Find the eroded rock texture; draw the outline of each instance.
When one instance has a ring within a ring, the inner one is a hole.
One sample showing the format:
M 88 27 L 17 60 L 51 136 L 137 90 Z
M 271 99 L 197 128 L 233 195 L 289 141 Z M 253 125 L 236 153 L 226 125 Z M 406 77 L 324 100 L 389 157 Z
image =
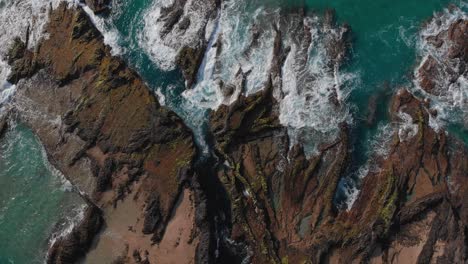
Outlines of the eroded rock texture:
M 400 90 L 393 100 L 391 112 L 395 122 L 401 122 L 401 112 L 409 115 L 417 134 L 406 134 L 401 130 L 395 131 L 388 156 L 379 158 L 374 161 L 380 169 L 369 173 L 362 184 L 362 189 L 353 207 L 348 211 L 339 211 L 332 201 L 339 181 L 345 168 L 348 154 L 348 139 L 346 125 L 342 126 L 341 137 L 333 144 L 322 147 L 319 155 L 307 159 L 300 145 L 289 148 L 287 135 L 275 116 L 275 103 L 268 88 L 264 91 L 246 98 L 242 97 L 230 107 L 223 107 L 213 114 L 211 126 L 216 139 L 216 148 L 224 162 L 218 169 L 218 176 L 229 194 L 231 224 L 229 238 L 248 247 L 244 256 L 254 263 L 351 263 L 464 263 L 466 259 L 466 216 L 467 212 L 466 196 L 468 155 L 462 144 L 442 132 L 436 132 L 429 125 L 429 115 L 424 105 L 405 90 Z
M 68 235 L 57 240 L 49 251 L 48 263 L 72 263 L 81 258 L 86 263 L 461 263 L 467 262 L 468 176 L 468 153 L 463 145 L 443 131 L 436 131 L 429 125 L 431 116 L 428 105 L 401 88 L 394 96 L 389 110 L 394 129 L 387 156 L 376 156 L 370 161 L 375 169 L 368 172 L 361 185 L 361 190 L 351 210 L 339 209 L 334 201 L 337 188 L 349 165 L 351 140 L 348 125 L 343 122 L 335 141 L 318 146 L 318 153 L 307 156 L 301 144 L 291 144 L 287 129 L 279 121 L 279 101 L 285 96 L 281 69 L 288 56 L 297 56 L 300 69 L 311 43 L 310 29 L 304 22 L 303 11 L 296 14 L 300 18 L 290 27 L 275 25 L 274 49 L 268 80 L 261 91 L 247 96 L 243 92 L 236 94 L 233 90 L 244 90 L 245 75 L 239 71 L 235 89 L 227 85 L 222 88 L 227 97 L 238 96 L 232 104 L 224 105 L 210 114 L 210 130 L 216 156 L 199 166 L 195 166 L 196 150 L 191 133 L 174 113 L 160 105 L 138 75 L 119 58 L 112 57 L 101 36 L 81 9 L 62 4 L 50 13 L 50 21 L 46 29 L 50 36 L 34 50 L 28 50 L 20 39 L 16 39 L 8 57 L 13 69 L 9 80 L 19 86 L 11 104 L 17 116 L 39 136 L 51 161 L 93 205 L 85 213 L 84 220 Z M 169 43 L 184 35 L 189 42 L 173 43 L 180 52 L 178 58 L 189 88 L 193 84 L 206 43 L 206 24 L 214 19 L 218 1 L 176 1 L 162 10 L 163 36 Z M 327 71 L 339 69 L 347 54 L 349 27 L 335 25 L 332 13 L 327 12 L 321 30 L 326 33 Z M 434 41 L 451 41 L 453 49 L 450 56 L 466 62 L 466 22 L 457 21 Z M 286 29 L 296 34 L 294 51 L 283 42 Z M 339 87 L 335 87 L 328 99 L 334 107 L 340 108 Z M 195 25 L 190 24 L 193 13 L 203 18 Z M 433 86 L 428 92 L 445 88 Z M 255 46 L 255 31 L 251 42 Z
M 195 84 L 197 73 L 205 52 L 211 32 L 209 32 L 208 24 L 213 23 L 216 19 L 221 0 L 205 0 L 201 1 L 193 0 L 176 0 L 161 9 L 161 15 L 155 23 L 160 24 L 162 29 L 158 32 L 163 43 L 169 47 L 173 48 L 177 52 L 176 63 L 179 66 L 186 81 L 186 86 L 190 88 Z
M 339 210 L 332 200 L 348 163 L 349 143 L 347 126 L 342 123 L 340 136 L 334 143 L 320 147 L 319 154 L 307 158 L 301 145 L 290 146 L 286 130 L 278 121 L 278 105 L 271 92 L 281 86 L 281 82 L 269 81 L 263 91 L 247 97 L 241 95 L 236 102 L 229 106 L 223 106 L 211 114 L 211 127 L 217 151 L 221 160 L 217 170 L 217 176 L 226 188 L 231 206 L 226 214 L 230 224 L 225 240 L 224 257 L 221 262 L 229 263 L 233 255 L 242 255 L 244 261 L 255 263 L 465 263 L 467 259 L 467 221 L 466 197 L 468 156 L 464 145 L 442 131 L 435 131 L 429 124 L 430 115 L 427 104 L 417 99 L 405 89 L 399 90 L 392 100 L 390 112 L 395 128 L 387 156 L 376 157 L 370 162 L 379 169 L 370 171 L 363 181 L 358 198 L 350 210 Z M 340 42 L 330 48 L 332 52 L 346 46 Z M 459 28 L 464 22 L 457 21 L 451 28 Z M 277 76 L 278 72 L 272 65 L 271 76 Z M 277 52 L 275 62 L 281 61 L 281 52 Z M 277 43 L 277 50 L 288 50 Z
M 195 223 L 195 215 L 204 213 L 195 208 L 202 202 L 194 186 L 186 189 L 186 184 L 196 186 L 191 176 L 195 150 L 191 132 L 173 112 L 159 105 L 158 101 L 139 76 L 120 59 L 110 55 L 110 48 L 103 44 L 103 38 L 82 9 L 62 3 L 57 9 L 50 12 L 50 21 L 46 28 L 49 38 L 42 41 L 35 50 L 27 50 L 21 40 L 16 40 L 8 58 L 14 69 L 9 79 L 18 85 L 12 104 L 19 118 L 33 129 L 45 147 L 50 161 L 61 170 L 77 189 L 94 204 L 102 211 L 103 230 L 86 259 L 87 263 L 105 263 L 116 257 L 113 252 L 121 252 L 120 258 L 134 264 L 137 259 L 154 263 L 157 258 L 180 263 L 188 263 L 194 259 L 198 249 L 202 252 L 207 243 L 200 243 L 201 232 Z M 60 239 L 52 246 L 49 258 L 49 263 L 71 263 L 83 254 L 99 228 L 97 224 L 83 238 L 79 230 L 78 240 Z M 176 211 L 179 203 L 184 205 L 184 211 Z M 159 250 L 152 250 L 154 242 L 159 244 Z M 112 240 L 107 234 L 121 238 Z

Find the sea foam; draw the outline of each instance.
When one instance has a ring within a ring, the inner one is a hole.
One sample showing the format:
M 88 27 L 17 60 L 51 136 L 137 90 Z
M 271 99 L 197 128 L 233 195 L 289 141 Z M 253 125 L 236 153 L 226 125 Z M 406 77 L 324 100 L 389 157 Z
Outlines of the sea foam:
M 7 82 L 7 78 L 11 70 L 7 62 L 7 53 L 15 36 L 21 37 L 25 41 L 28 26 L 30 29 L 28 48 L 32 48 L 35 47 L 40 38 L 43 37 L 43 29 L 48 17 L 48 10 L 50 6 L 57 7 L 60 1 L 58 0 L 52 0 L 48 1 L 44 0 L 16 1 L 12 1 L 0 0 L 0 23 L 3 27 L 0 27 L 0 105 L 4 103 L 14 92 L 15 86 Z
M 459 59 L 455 58 L 450 58 L 449 51 L 452 44 L 449 40 L 445 40 L 440 47 L 436 47 L 430 43 L 429 38 L 437 36 L 448 30 L 452 24 L 461 19 L 468 19 L 467 11 L 468 6 L 462 3 L 460 8 L 452 6 L 435 15 L 433 19 L 421 30 L 417 44 L 417 51 L 421 61 L 414 73 L 415 77 L 412 92 L 423 100 L 427 100 L 431 102 L 431 108 L 437 110 L 437 117 L 431 116 L 430 123 L 431 127 L 437 131 L 443 126 L 449 123 L 462 123 L 468 127 L 468 86 L 468 79 L 461 66 Z M 426 92 L 420 85 L 422 79 L 419 73 L 419 69 L 431 58 L 435 60 L 440 69 L 439 73 L 432 77 L 435 82 L 435 88 L 438 94 L 431 94 Z

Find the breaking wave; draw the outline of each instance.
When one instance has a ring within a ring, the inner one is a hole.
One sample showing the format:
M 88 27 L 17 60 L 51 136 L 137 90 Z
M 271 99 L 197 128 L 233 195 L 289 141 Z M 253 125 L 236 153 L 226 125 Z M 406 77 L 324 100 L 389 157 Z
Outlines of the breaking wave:
M 297 142 L 306 142 L 306 151 L 310 154 L 319 150 L 316 142 L 320 142 L 326 139 L 332 141 L 337 137 L 340 123 L 352 123 L 351 111 L 347 103 L 348 97 L 353 88 L 359 83 L 359 77 L 357 73 L 343 71 L 339 69 L 339 62 L 332 62 L 330 56 L 327 52 L 327 45 L 331 45 L 327 39 L 331 36 L 335 38 L 340 38 L 345 28 L 330 28 L 321 25 L 318 17 L 304 19 L 305 26 L 310 29 L 312 40 L 305 54 L 299 43 L 292 39 L 288 39 L 286 43 L 292 47 L 283 67 L 283 79 L 282 92 L 285 96 L 276 98 L 280 101 L 280 122 L 289 128 L 289 133 L 293 144 Z
M 205 38 L 207 45 L 197 76 L 194 87 L 183 92 L 183 105 L 195 112 L 202 112 L 209 109 L 216 110 L 220 105 L 233 103 L 241 93 L 248 95 L 263 89 L 269 78 L 272 65 L 275 39 L 276 35 L 275 27 L 283 23 L 280 9 L 255 5 L 244 2 L 227 1 L 222 3 L 217 17 L 211 18 L 206 22 Z M 291 48 L 282 70 L 282 91 L 275 91 L 275 96 L 280 106 L 279 121 L 289 129 L 292 142 L 311 142 L 310 146 L 306 146 L 306 150 L 309 154 L 317 150 L 318 144 L 326 138 L 334 141 L 339 131 L 339 124 L 345 122 L 352 123 L 351 112 L 347 104 L 349 94 L 359 81 L 359 74 L 340 70 L 338 63 L 333 64 L 327 50 L 327 42 L 330 36 L 339 38 L 345 29 L 325 27 L 321 22 L 321 18 L 314 16 L 301 20 L 310 31 L 312 42 L 305 54 L 293 33 L 289 35 L 287 30 L 283 30 L 283 43 Z M 170 6 L 173 2 L 156 0 L 144 16 L 145 25 L 139 37 L 139 44 L 159 68 L 167 71 L 175 69 L 177 53 L 184 46 L 197 45 L 195 39 L 201 27 L 205 26 L 203 19 L 197 20 L 197 16 L 191 15 L 190 6 L 188 2 L 182 16 L 189 17 L 191 22 L 189 28 L 184 31 L 177 29 L 163 34 L 165 20 L 161 10 Z
M 41 37 L 43 37 L 43 28 L 47 21 L 48 15 L 47 10 L 51 7 L 58 7 L 59 0 L 48 0 L 14 1 L 0 0 L 0 24 L 2 25 L 0 28 L 0 106 L 14 93 L 15 87 L 6 81 L 10 72 L 10 68 L 7 62 L 7 52 L 12 43 L 14 36 L 18 36 L 25 40 L 28 26 L 30 30 L 28 46 L 29 48 L 33 48 Z
M 441 41 L 440 43 L 434 43 L 434 39 L 441 34 L 446 34 L 452 24 L 461 19 L 465 20 L 468 19 L 467 12 L 468 4 L 462 2 L 460 7 L 452 6 L 439 13 L 421 30 L 417 44 L 417 51 L 421 59 L 421 62 L 414 72 L 415 78 L 414 83 L 413 94 L 431 103 L 431 108 L 437 110 L 437 117 L 431 115 L 430 125 L 437 131 L 443 126 L 449 123 L 462 123 L 468 127 L 468 85 L 468 77 L 467 72 L 459 58 L 450 57 L 450 49 L 452 45 L 450 40 Z M 434 82 L 434 93 L 430 93 L 422 88 L 423 78 L 419 71 L 429 60 L 434 60 L 440 70 L 431 76 Z

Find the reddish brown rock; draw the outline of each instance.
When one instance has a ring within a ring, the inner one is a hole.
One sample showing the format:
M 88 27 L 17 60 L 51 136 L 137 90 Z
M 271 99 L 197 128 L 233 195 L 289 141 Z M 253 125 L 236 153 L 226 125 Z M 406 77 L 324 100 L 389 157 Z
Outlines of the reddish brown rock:
M 459 78 L 468 74 L 468 20 L 460 19 L 452 23 L 447 29 L 442 31 L 436 35 L 428 35 L 424 41 L 436 51 L 426 56 L 418 70 L 419 83 L 422 89 L 433 95 L 440 96 L 446 95 L 450 84 L 457 82 Z
M 20 40 L 15 43 L 9 57 L 13 66 L 11 78 L 17 85 L 17 91 L 13 99 L 12 105 L 20 120 L 30 126 L 43 143 L 51 163 L 64 173 L 71 183 L 102 211 L 104 232 L 94 240 L 93 250 L 85 258 L 90 263 L 101 263 L 105 260 L 93 258 L 100 255 L 109 260 L 123 256 L 133 259 L 133 251 L 149 252 L 147 258 L 152 264 L 162 255 L 169 261 L 188 263 L 198 257 L 206 257 L 205 249 L 209 244 L 204 237 L 207 231 L 203 219 L 196 223 L 195 215 L 205 211 L 199 189 L 195 188 L 196 180 L 192 176 L 195 147 L 191 133 L 176 114 L 159 104 L 154 95 L 135 72 L 127 67 L 126 63 L 119 58 L 111 56 L 110 48 L 103 44 L 103 38 L 82 9 L 61 4 L 57 9 L 50 12 L 50 22 L 45 26 L 50 38 L 42 40 L 34 51 L 26 50 Z M 70 263 L 85 254 L 90 240 L 98 230 L 90 228 L 83 243 L 64 238 L 51 248 L 50 262 L 58 263 Z M 109 232 L 124 239 L 115 245 L 106 236 Z M 181 199 L 186 209 L 182 211 L 176 209 Z M 178 239 L 182 240 L 177 244 L 173 242 Z M 167 254 L 168 248 L 173 253 Z

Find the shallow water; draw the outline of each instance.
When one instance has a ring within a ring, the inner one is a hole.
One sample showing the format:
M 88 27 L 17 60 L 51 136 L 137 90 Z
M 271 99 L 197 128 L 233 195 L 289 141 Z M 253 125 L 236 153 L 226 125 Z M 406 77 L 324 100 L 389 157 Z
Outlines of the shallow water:
M 48 244 L 52 236 L 60 233 L 71 224 L 73 216 L 77 215 L 82 203 L 81 198 L 70 190 L 71 186 L 61 175 L 50 166 L 46 160 L 44 151 L 31 131 L 23 125 L 16 125 L 0 142 L 0 263 L 30 264 L 43 263 Z

